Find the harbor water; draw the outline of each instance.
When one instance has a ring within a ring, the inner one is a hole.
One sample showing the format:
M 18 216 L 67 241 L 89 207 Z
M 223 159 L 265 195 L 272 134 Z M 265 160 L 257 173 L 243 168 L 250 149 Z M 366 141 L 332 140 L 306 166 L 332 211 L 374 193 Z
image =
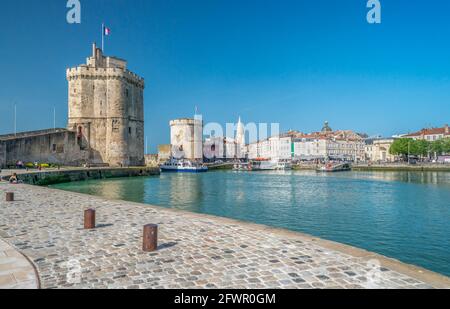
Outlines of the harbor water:
M 317 173 L 312 171 L 247 172 L 218 171 L 199 174 L 164 174 L 160 176 L 148 177 L 125 178 L 66 183 L 51 187 L 110 198 L 132 201 L 231 218 L 278 227 L 301 232 L 365 249 L 437 272 L 450 276 L 450 172 L 346 172 L 330 174 Z

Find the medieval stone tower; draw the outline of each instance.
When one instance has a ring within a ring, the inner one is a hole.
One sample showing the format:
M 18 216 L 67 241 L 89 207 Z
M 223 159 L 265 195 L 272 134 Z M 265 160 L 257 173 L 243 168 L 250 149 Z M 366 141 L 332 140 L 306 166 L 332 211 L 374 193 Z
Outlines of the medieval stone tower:
M 77 132 L 77 142 L 82 150 L 87 150 L 89 154 L 88 163 L 98 164 L 106 163 L 112 166 L 144 165 L 144 112 L 143 101 L 144 79 L 127 70 L 127 61 L 113 57 L 105 57 L 100 49 L 93 44 L 91 57 L 87 58 L 87 63 L 67 70 L 67 75 L 69 96 L 68 105 L 69 109 L 68 122 L 68 129 Z

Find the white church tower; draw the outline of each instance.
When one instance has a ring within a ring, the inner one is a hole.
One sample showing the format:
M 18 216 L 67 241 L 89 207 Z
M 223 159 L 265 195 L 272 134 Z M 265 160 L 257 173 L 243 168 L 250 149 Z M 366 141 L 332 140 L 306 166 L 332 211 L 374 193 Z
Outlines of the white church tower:
M 238 122 L 237 126 L 235 139 L 236 147 L 236 154 L 238 158 L 243 158 L 245 155 L 245 129 L 243 123 L 241 122 L 241 118 L 240 116 Z

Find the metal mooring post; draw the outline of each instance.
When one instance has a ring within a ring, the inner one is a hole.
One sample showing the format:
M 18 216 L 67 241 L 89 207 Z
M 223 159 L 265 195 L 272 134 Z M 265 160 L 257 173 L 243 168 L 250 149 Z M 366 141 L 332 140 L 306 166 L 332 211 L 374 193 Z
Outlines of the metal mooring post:
M 6 200 L 7 202 L 11 202 L 14 201 L 14 193 L 12 192 L 6 192 Z
M 143 237 L 143 251 L 148 252 L 156 251 L 157 249 L 157 242 L 158 226 L 154 224 L 149 224 L 144 226 Z
M 87 209 L 89 210 L 85 210 L 84 215 L 84 229 L 94 229 L 95 227 L 95 210 L 91 209 Z

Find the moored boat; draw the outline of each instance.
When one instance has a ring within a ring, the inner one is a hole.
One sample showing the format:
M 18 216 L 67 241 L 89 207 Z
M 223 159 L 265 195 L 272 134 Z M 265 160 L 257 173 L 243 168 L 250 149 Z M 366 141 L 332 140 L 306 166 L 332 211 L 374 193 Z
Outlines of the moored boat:
M 238 162 L 233 165 L 233 170 L 236 171 L 250 171 L 251 169 L 251 163 L 249 162 Z
M 277 170 L 278 164 L 277 162 L 263 160 L 260 160 L 256 161 L 251 161 L 250 164 L 251 171 L 255 171 L 272 170 Z
M 351 165 L 348 163 L 338 163 L 340 164 L 327 163 L 326 165 L 318 168 L 317 171 L 320 172 L 333 172 L 350 171 L 351 169 Z
M 292 168 L 292 164 L 289 162 L 280 161 L 278 162 L 277 163 L 277 168 L 275 169 L 280 170 L 291 170 Z
M 161 171 L 164 172 L 178 172 L 197 173 L 206 172 L 208 171 L 208 167 L 204 166 L 204 165 L 197 162 L 193 162 L 188 160 L 179 160 L 171 159 L 160 166 Z

